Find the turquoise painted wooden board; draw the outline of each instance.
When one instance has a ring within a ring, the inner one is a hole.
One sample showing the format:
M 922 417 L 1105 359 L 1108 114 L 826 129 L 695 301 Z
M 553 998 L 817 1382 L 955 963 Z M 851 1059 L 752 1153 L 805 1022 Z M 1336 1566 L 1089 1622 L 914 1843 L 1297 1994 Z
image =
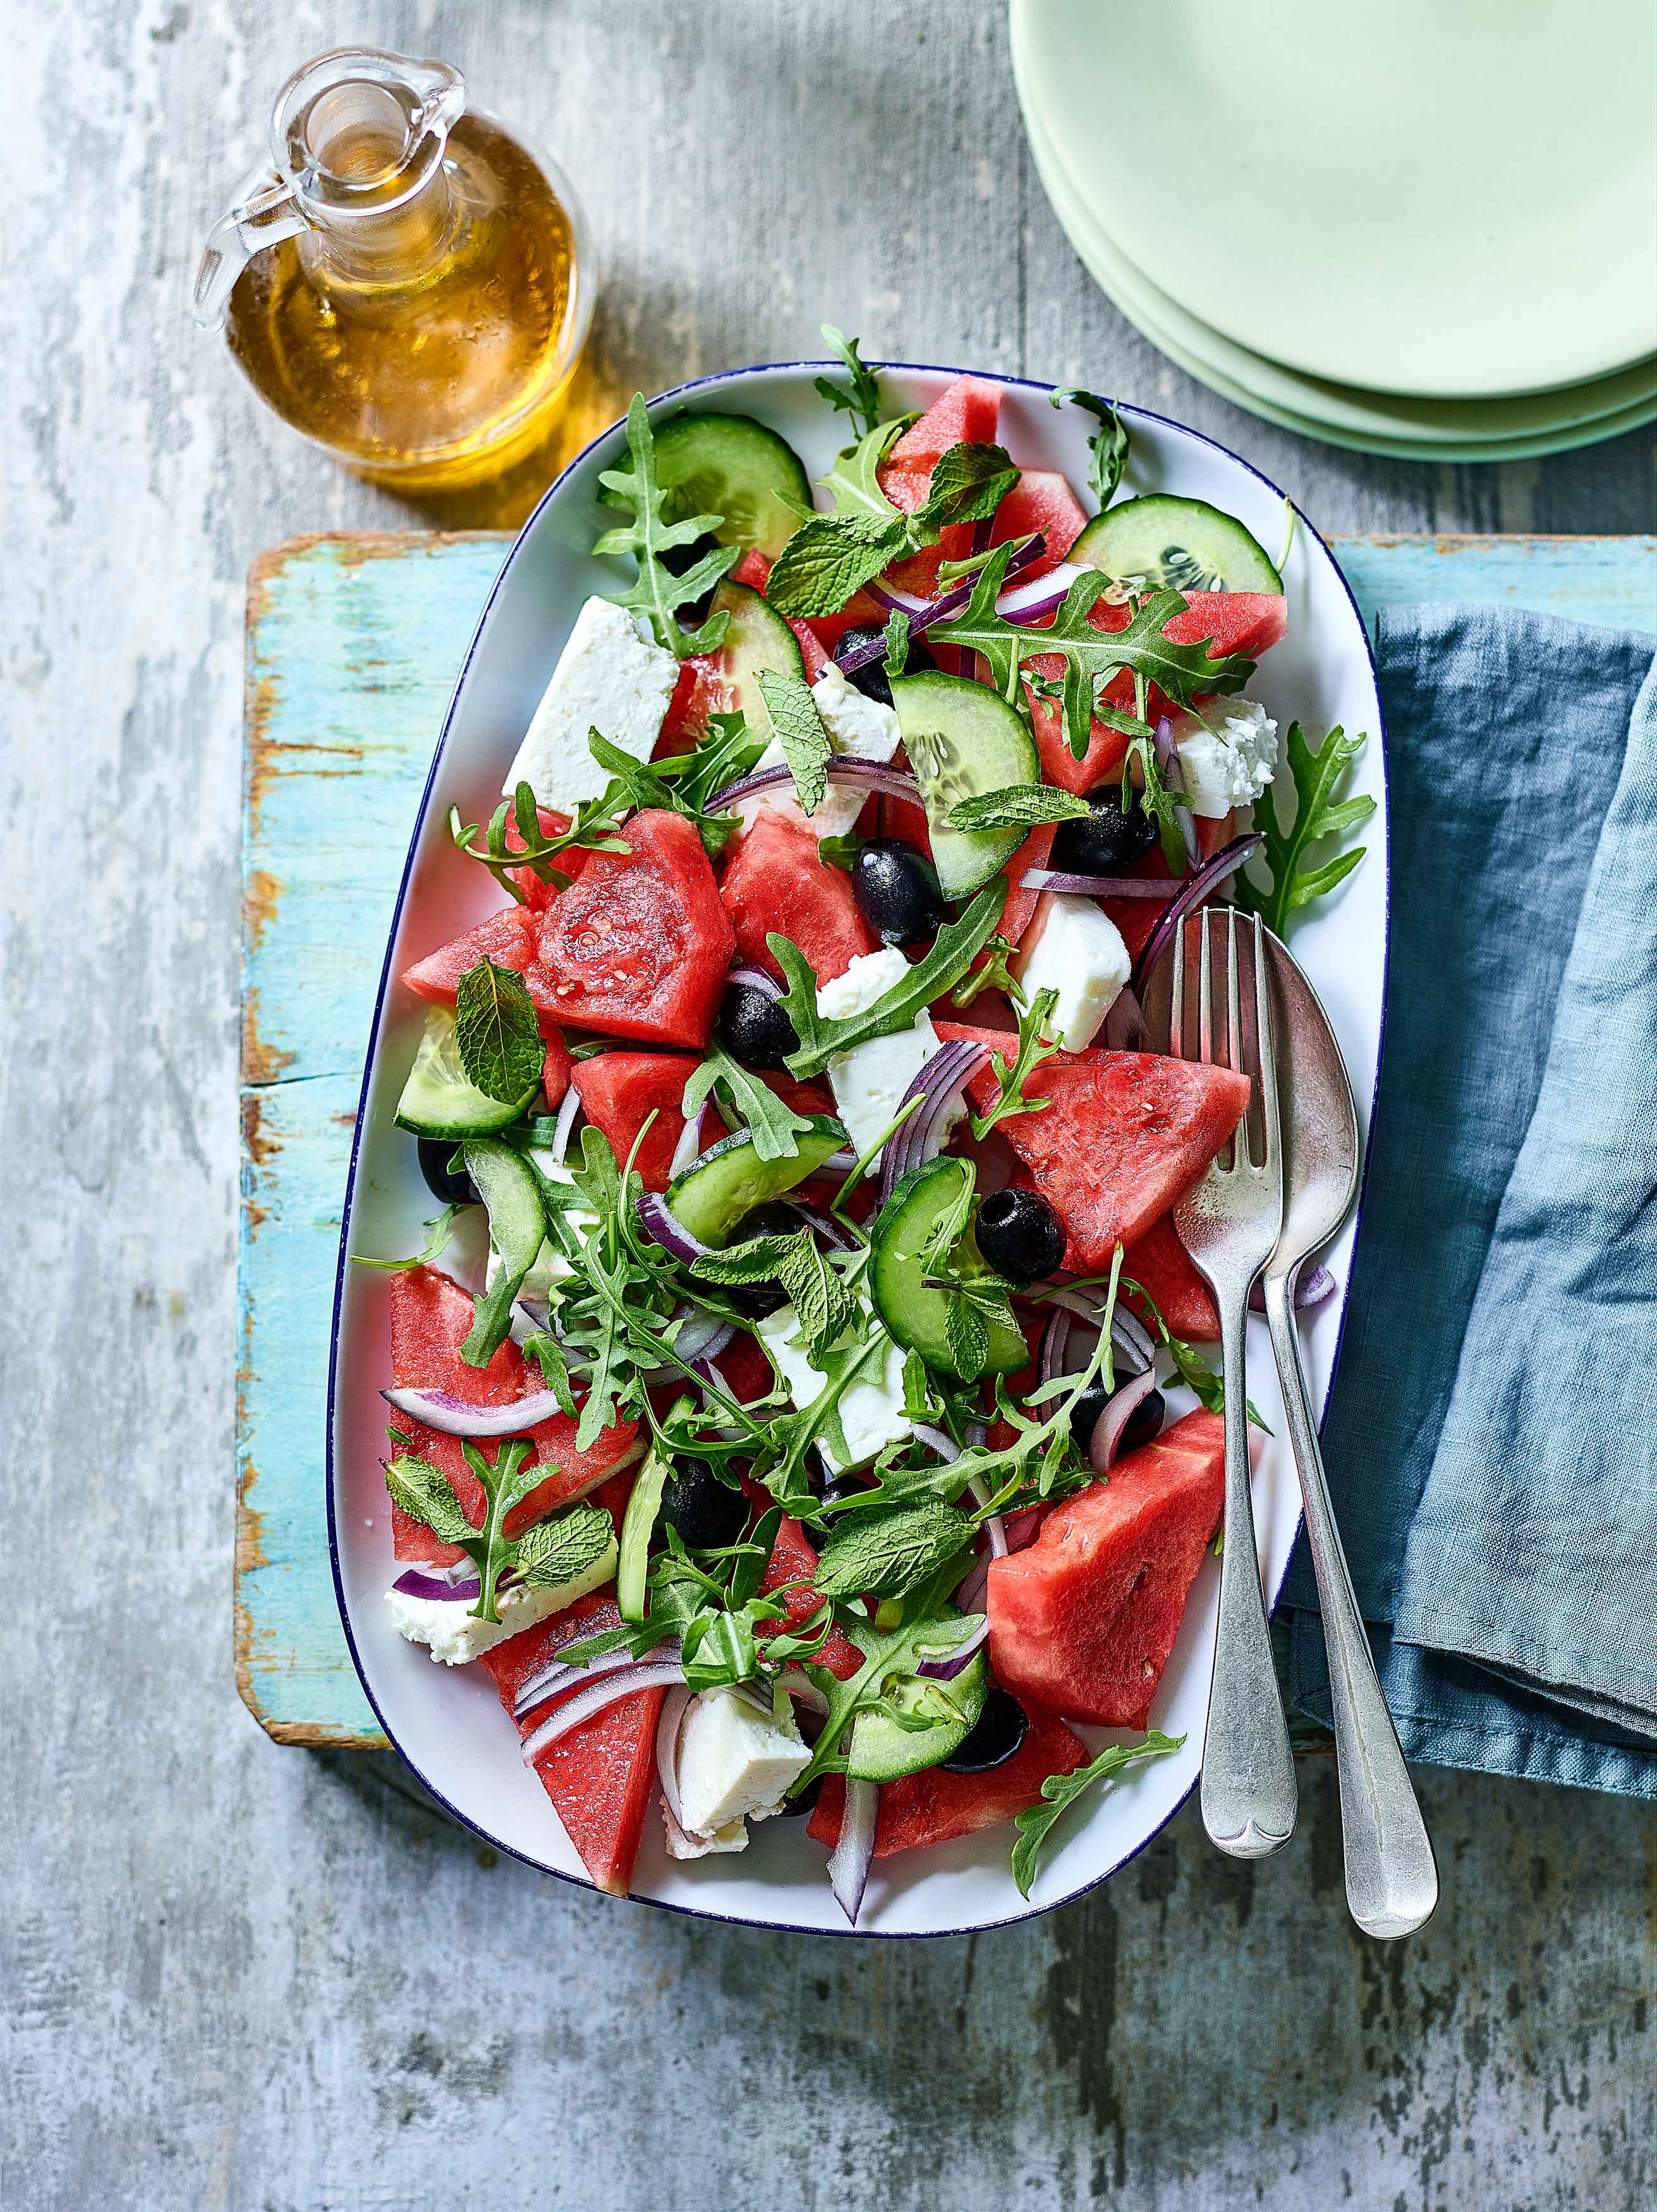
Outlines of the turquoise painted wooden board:
M 240 1693 L 264 1729 L 282 1741 L 379 1747 L 384 1744 L 351 1667 L 337 1620 L 326 1547 L 323 1481 L 327 1362 L 340 1214 L 361 1066 L 396 887 L 423 780 L 458 671 L 508 540 L 495 534 L 447 537 L 372 535 L 298 538 L 260 557 L 250 576 L 246 678 L 240 1319 L 235 1657 Z M 1422 601 L 1502 601 L 1586 621 L 1651 628 L 1657 606 L 1657 538 L 1366 538 L 1334 541 L 1367 620 L 1382 605 Z

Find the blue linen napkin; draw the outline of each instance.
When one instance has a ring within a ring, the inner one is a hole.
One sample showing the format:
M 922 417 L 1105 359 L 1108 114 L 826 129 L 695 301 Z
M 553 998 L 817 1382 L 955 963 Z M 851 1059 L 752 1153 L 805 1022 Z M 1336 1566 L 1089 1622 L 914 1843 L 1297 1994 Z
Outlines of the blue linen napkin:
M 1389 739 L 1392 942 L 1383 1061 L 1349 1316 L 1323 1434 L 1329 1479 L 1359 1598 L 1405 1753 L 1412 1759 L 1657 1796 L 1657 638 L 1485 606 L 1386 610 L 1378 621 L 1378 663 Z M 1302 1540 L 1287 1581 L 1292 1698 L 1326 1721 L 1327 1674 L 1314 1579 Z

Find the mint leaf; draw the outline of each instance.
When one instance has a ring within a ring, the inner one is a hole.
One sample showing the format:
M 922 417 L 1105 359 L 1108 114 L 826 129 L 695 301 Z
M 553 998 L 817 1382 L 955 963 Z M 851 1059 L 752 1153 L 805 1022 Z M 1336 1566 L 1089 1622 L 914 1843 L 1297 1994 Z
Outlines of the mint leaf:
M 1019 1836 L 1011 1853 L 1011 1869 L 1022 1897 L 1029 1898 L 1041 1848 L 1065 1813 L 1093 1786 L 1113 1778 L 1131 1763 L 1168 1754 L 1180 1749 L 1187 1740 L 1152 1730 L 1137 1745 L 1107 1745 L 1089 1764 L 1068 1774 L 1049 1776 L 1041 1784 L 1041 1802 L 1018 1813 L 1014 1820 Z
M 801 1079 L 822 1072 L 832 1057 L 866 1041 L 909 1027 L 920 1012 L 956 984 L 995 931 L 1007 896 L 1006 878 L 999 876 L 979 892 L 964 915 L 939 931 L 930 951 L 870 1007 L 854 1017 L 825 1018 L 818 1011 L 815 973 L 798 946 L 778 933 L 768 934 L 768 945 L 790 985 L 780 1003 L 794 1026 L 801 1048 L 785 1062 L 791 1073 Z
M 385 1468 L 385 1486 L 394 1504 L 411 1518 L 427 1526 L 440 1541 L 452 1545 L 468 1546 L 477 1533 L 462 1510 L 448 1478 L 440 1470 L 416 1455 L 398 1454 Z
M 521 1101 L 537 1086 L 544 1065 L 546 1048 L 540 1036 L 537 1016 L 521 975 L 486 958 L 461 975 L 457 985 L 456 1042 L 463 1070 L 469 1083 L 489 1097 L 508 1105 Z
M 730 621 L 728 612 L 714 611 L 695 631 L 685 631 L 677 619 L 677 611 L 710 591 L 742 557 L 739 546 L 720 546 L 677 575 L 662 561 L 663 553 L 693 544 L 699 538 L 716 532 L 725 518 L 713 514 L 695 514 L 671 523 L 665 518 L 665 495 L 658 482 L 653 434 L 643 394 L 635 392 L 628 410 L 626 437 L 631 467 L 603 471 L 598 480 L 610 503 L 632 509 L 631 522 L 603 533 L 592 549 L 596 556 L 632 554 L 637 565 L 636 580 L 618 603 L 646 617 L 659 643 L 679 657 L 711 653 L 722 642 Z
M 1286 830 L 1279 823 L 1275 785 L 1268 786 L 1253 806 L 1253 827 L 1266 840 L 1259 859 L 1272 873 L 1272 890 L 1263 892 L 1243 872 L 1236 879 L 1240 902 L 1257 913 L 1279 938 L 1286 936 L 1290 916 L 1335 887 L 1358 866 L 1367 848 L 1359 846 L 1315 865 L 1306 863 L 1307 848 L 1326 839 L 1342 836 L 1373 815 L 1375 801 L 1365 793 L 1338 800 L 1336 796 L 1346 771 L 1367 742 L 1363 734 L 1349 740 L 1339 726 L 1331 729 L 1320 750 L 1312 751 L 1297 720 L 1288 728 L 1285 750 L 1292 785 L 1290 818 Z
M 792 773 L 801 808 L 808 817 L 814 814 L 827 792 L 827 768 L 832 755 L 832 746 L 810 688 L 801 677 L 768 668 L 759 672 L 759 686 L 776 737 Z
M 780 552 L 768 579 L 767 597 L 784 616 L 799 618 L 837 613 L 862 586 L 874 579 L 903 554 L 910 541 L 907 519 L 894 511 L 887 520 L 865 513 L 844 517 L 818 516 L 802 524 Z
M 950 1364 L 960 1378 L 970 1382 L 981 1376 L 989 1357 L 989 1333 L 986 1320 L 976 1306 L 959 1288 L 953 1288 L 945 1305 L 945 1341 Z
M 945 451 L 932 469 L 926 501 L 911 520 L 913 525 L 930 530 L 992 518 L 1003 498 L 1018 483 L 1021 472 L 998 445 L 962 442 Z
M 860 434 L 866 434 L 877 428 L 882 402 L 875 374 L 859 359 L 858 338 L 848 339 L 835 327 L 826 323 L 820 326 L 822 337 L 843 362 L 851 378 L 849 392 L 820 376 L 814 380 L 814 389 L 836 410 L 849 413 Z
M 799 1332 L 813 1365 L 826 1372 L 829 1351 L 863 1311 L 852 1288 L 807 1229 L 788 1241 L 776 1275 L 794 1308 L 799 1322 Z
M 1051 395 L 1051 403 L 1056 409 L 1067 400 L 1096 417 L 1102 428 L 1088 438 L 1090 454 L 1089 483 L 1102 509 L 1108 505 L 1119 486 L 1130 452 L 1129 434 L 1120 418 L 1116 404 L 1077 387 L 1057 388 Z
M 809 1119 L 797 1113 L 757 1075 L 737 1061 L 716 1042 L 685 1085 L 681 1109 L 687 1121 L 692 1118 L 713 1091 L 730 1110 L 727 1117 L 748 1129 L 760 1159 L 770 1160 L 797 1156 L 799 1135 L 811 1127 Z
M 517 1542 L 511 1565 L 519 1582 L 533 1587 L 560 1588 L 592 1571 L 616 1547 L 615 1526 L 609 1513 L 598 1507 L 580 1504 L 533 1527 Z
M 959 800 L 946 817 L 949 827 L 968 832 L 1040 826 L 1046 823 L 1086 818 L 1090 811 L 1085 801 L 1064 790 L 1041 783 L 1006 787 Z
M 352 1263 L 388 1272 L 400 1272 L 416 1267 L 432 1265 L 443 1253 L 450 1240 L 454 1221 L 465 1208 L 458 1203 L 447 1206 L 437 1218 L 424 1224 L 432 1232 L 424 1250 L 409 1259 L 381 1260 L 354 1253 L 350 1255 Z
M 901 1597 L 972 1546 L 977 1534 L 972 1522 L 947 1505 L 924 1502 L 878 1518 L 860 1518 L 837 1528 L 822 1546 L 812 1586 L 829 1597 Z

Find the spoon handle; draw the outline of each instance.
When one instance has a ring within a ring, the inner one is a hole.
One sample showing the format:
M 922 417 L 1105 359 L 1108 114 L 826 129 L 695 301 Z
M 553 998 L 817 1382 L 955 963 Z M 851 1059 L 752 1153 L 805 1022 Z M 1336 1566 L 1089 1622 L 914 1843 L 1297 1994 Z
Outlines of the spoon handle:
M 1273 1274 L 1264 1282 L 1267 1316 L 1299 1478 L 1326 1642 L 1343 1822 L 1346 1891 L 1352 1917 L 1365 1932 L 1380 1938 L 1411 1934 L 1430 1917 L 1438 1901 L 1438 1878 L 1432 1847 L 1376 1672 L 1337 1528 L 1310 1408 L 1290 1298 L 1290 1277 Z

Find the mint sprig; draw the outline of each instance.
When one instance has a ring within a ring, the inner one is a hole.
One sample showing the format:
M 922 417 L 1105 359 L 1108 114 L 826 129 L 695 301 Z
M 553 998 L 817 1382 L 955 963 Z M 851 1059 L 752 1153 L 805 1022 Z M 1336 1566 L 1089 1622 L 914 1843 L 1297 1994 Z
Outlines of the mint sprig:
M 722 1285 L 776 1281 L 795 1310 L 802 1340 L 813 1365 L 822 1370 L 828 1349 L 853 1323 L 859 1310 L 853 1284 L 821 1247 L 808 1227 L 792 1236 L 770 1235 L 697 1256 L 691 1271 L 697 1278 Z
M 1090 1789 L 1114 1778 L 1130 1764 L 1172 1753 L 1181 1748 L 1187 1739 L 1152 1730 L 1137 1745 L 1107 1745 L 1090 1763 L 1070 1773 L 1049 1776 L 1042 1782 L 1041 1802 L 1014 1816 L 1018 1835 L 1011 1853 L 1011 1870 L 1022 1896 L 1029 1899 L 1041 1851 L 1064 1814 Z
M 1346 773 L 1363 749 L 1367 738 L 1347 738 L 1339 725 L 1330 730 L 1320 748 L 1312 750 L 1297 720 L 1290 725 L 1284 745 L 1293 793 L 1288 827 L 1280 826 L 1276 784 L 1268 786 L 1253 806 L 1253 827 L 1266 841 L 1259 859 L 1272 874 L 1272 888 L 1262 891 L 1244 871 L 1236 879 L 1240 902 L 1253 909 L 1279 938 L 1285 937 L 1291 916 L 1336 887 L 1360 864 L 1367 848 L 1357 847 L 1316 863 L 1307 861 L 1308 848 L 1328 839 L 1340 837 L 1370 817 L 1376 802 L 1362 793 L 1343 799 L 1337 795 Z
M 646 617 L 659 643 L 680 658 L 713 652 L 723 641 L 731 619 L 725 611 L 713 611 L 695 631 L 686 630 L 677 620 L 677 611 L 708 592 L 742 557 L 738 545 L 719 546 L 678 575 L 667 567 L 661 556 L 717 531 L 725 518 L 706 513 L 669 522 L 665 513 L 665 495 L 658 480 L 653 434 L 643 394 L 634 392 L 625 422 L 630 468 L 601 471 L 598 481 L 612 503 L 631 509 L 631 522 L 604 532 L 592 549 L 597 556 L 631 554 L 637 565 L 636 580 L 618 603 Z
M 958 800 L 947 817 L 948 826 L 967 832 L 1035 827 L 1087 817 L 1090 811 L 1086 802 L 1068 792 L 1046 784 L 1028 784 L 1006 787 Z
M 486 958 L 460 975 L 457 987 L 456 1041 L 462 1067 L 468 1082 L 486 1096 L 507 1104 L 516 1103 L 536 1086 L 543 1068 L 546 1048 L 541 1037 L 536 1012 L 520 974 Z
M 971 1547 L 978 1533 L 971 1522 L 946 1504 L 934 1500 L 916 1504 L 877 1518 L 859 1518 L 837 1528 L 822 1546 L 812 1586 L 828 1597 L 901 1597 Z
M 792 775 L 800 807 L 808 817 L 815 813 L 828 788 L 827 769 L 834 750 L 809 686 L 802 678 L 768 668 L 759 672 L 759 686 L 776 738 Z

